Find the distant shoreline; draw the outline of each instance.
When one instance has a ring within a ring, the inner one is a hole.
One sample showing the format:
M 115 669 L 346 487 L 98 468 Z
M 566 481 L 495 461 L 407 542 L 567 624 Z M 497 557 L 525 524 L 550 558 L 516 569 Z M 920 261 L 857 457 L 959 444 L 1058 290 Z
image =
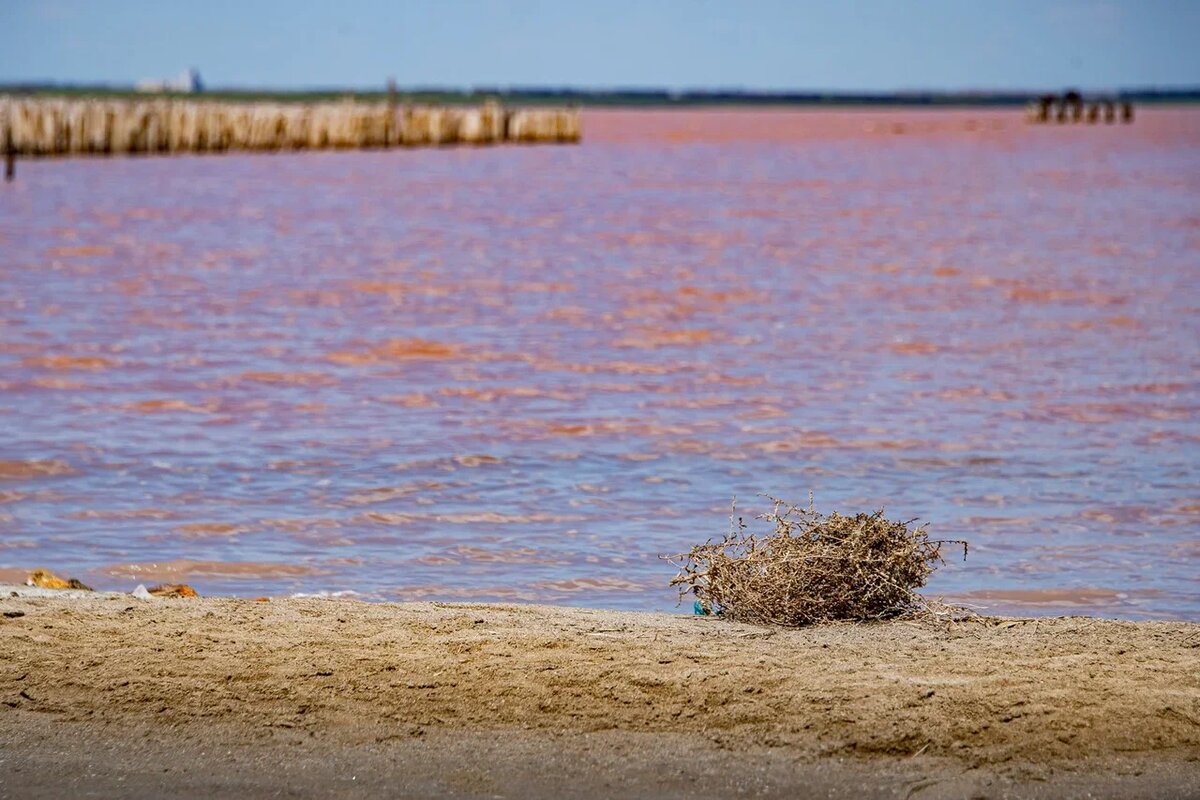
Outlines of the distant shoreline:
M 477 104 L 490 97 L 512 105 L 555 105 L 572 104 L 584 107 L 655 108 L 717 108 L 721 107 L 836 108 L 854 107 L 945 108 L 1019 107 L 1039 98 L 1043 91 L 965 92 L 795 92 L 620 90 L 593 90 L 537 88 L 483 88 L 464 90 L 430 87 L 399 89 L 394 97 L 401 103 Z M 319 88 L 294 90 L 271 90 L 244 88 L 213 88 L 197 94 L 139 92 L 132 87 L 95 84 L 10 83 L 0 85 L 0 94 L 35 96 L 90 96 L 112 98 L 187 98 L 193 100 L 307 102 L 352 99 L 363 102 L 384 102 L 390 97 L 384 89 Z M 1188 105 L 1200 103 L 1200 87 L 1163 89 L 1141 88 L 1120 89 L 1109 92 L 1082 92 L 1086 98 L 1109 97 L 1145 105 Z

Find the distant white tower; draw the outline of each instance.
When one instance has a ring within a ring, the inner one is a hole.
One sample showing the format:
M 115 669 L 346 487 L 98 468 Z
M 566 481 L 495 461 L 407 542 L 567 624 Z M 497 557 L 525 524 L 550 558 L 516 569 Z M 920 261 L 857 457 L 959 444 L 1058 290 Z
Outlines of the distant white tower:
M 148 93 L 160 93 L 169 92 L 190 94 L 203 92 L 203 84 L 199 72 L 194 68 L 190 68 L 173 79 L 168 80 L 148 79 L 138 81 L 135 86 L 137 91 Z
M 180 85 L 178 91 L 190 93 L 199 93 L 203 91 L 203 84 L 199 73 L 196 68 L 190 68 L 182 74 L 178 80 Z

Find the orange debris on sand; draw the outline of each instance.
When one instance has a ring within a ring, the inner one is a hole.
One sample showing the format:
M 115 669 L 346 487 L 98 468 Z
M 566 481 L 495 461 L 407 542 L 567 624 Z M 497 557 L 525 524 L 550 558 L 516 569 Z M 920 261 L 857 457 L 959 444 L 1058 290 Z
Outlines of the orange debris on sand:
M 28 574 L 26 585 L 40 588 L 53 589 L 74 589 L 88 591 L 93 589 L 75 578 L 63 579 L 46 569 L 35 569 Z
M 186 584 L 162 584 L 148 588 L 147 592 L 151 595 L 158 597 L 191 598 L 199 597 L 199 595 L 193 588 Z

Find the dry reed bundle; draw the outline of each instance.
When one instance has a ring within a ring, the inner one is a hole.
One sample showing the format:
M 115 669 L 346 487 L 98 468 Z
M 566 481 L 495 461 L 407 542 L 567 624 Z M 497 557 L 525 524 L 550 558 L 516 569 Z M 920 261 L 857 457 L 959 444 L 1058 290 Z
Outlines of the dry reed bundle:
M 580 111 L 576 108 L 555 110 L 557 127 L 557 141 L 561 142 L 578 143 L 581 139 L 582 126 Z
M 458 120 L 454 110 L 433 106 L 413 106 L 405 109 L 402 118 L 400 143 L 406 146 L 428 146 L 453 143 L 458 126 Z
M 504 112 L 496 101 L 487 101 L 480 108 L 461 110 L 458 122 L 458 139 L 460 143 L 476 145 L 504 141 Z
M 580 137 L 580 117 L 578 109 L 521 109 L 510 112 L 507 117 L 506 128 L 506 137 L 508 141 L 528 143 L 549 142 L 578 142 Z
M 916 591 L 942 561 L 941 545 L 962 544 L 965 559 L 968 544 L 957 540 L 930 540 L 924 525 L 910 528 L 911 522 L 896 522 L 885 519 L 882 511 L 844 516 L 835 512 L 825 516 L 814 511 L 811 502 L 807 510 L 771 497 L 773 510 L 758 517 L 773 524 L 773 531 L 762 536 L 747 532 L 746 522 L 733 511 L 729 533 L 720 540 L 693 547 L 689 553 L 668 559 L 680 569 L 670 584 L 679 588 L 681 598 L 693 593 L 700 611 L 750 623 L 797 626 L 836 621 L 863 621 L 895 617 L 928 608 Z

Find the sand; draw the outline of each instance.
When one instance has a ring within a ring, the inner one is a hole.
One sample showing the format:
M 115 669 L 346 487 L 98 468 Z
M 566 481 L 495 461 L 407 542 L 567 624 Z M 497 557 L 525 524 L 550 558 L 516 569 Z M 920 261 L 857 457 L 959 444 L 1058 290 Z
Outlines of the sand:
M 170 789 L 196 794 L 254 796 L 402 795 L 407 796 L 721 796 L 936 797 L 1200 797 L 1200 623 L 1108 621 L 1083 617 L 887 623 L 778 630 L 688 616 L 534 606 L 430 603 L 380 604 L 318 599 L 138 601 L 126 595 L 13 596 L 6 586 L 0 600 L 0 796 L 153 796 Z

